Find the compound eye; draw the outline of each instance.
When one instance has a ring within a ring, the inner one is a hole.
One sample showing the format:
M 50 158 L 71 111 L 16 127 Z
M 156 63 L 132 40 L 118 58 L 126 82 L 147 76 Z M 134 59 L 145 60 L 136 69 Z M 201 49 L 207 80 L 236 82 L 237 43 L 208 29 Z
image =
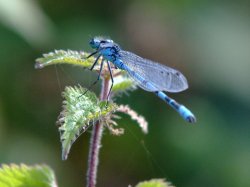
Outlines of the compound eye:
M 100 43 L 100 41 L 95 39 L 91 39 L 89 43 L 92 48 L 97 49 L 99 47 Z
M 94 43 L 94 39 L 91 39 L 89 43 L 90 45 L 94 45 L 95 41 Z

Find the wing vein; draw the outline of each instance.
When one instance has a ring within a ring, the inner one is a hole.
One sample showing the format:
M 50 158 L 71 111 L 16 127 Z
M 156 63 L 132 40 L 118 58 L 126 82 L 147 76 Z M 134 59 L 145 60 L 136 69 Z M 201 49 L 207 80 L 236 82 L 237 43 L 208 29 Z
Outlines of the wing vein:
M 140 87 L 148 91 L 160 91 L 175 92 L 179 92 L 184 90 L 188 88 L 188 84 L 186 79 L 184 75 L 180 72 L 174 69 L 164 65 L 143 58 L 133 53 L 126 51 L 121 50 L 120 52 L 119 50 L 119 56 L 123 63 L 127 65 L 127 66 L 131 71 L 136 73 L 144 79 L 146 80 L 144 81 L 138 80 L 134 75 L 128 72 L 133 79 L 137 82 Z M 144 83 L 148 82 L 152 84 L 154 88 L 150 87 L 149 87 Z

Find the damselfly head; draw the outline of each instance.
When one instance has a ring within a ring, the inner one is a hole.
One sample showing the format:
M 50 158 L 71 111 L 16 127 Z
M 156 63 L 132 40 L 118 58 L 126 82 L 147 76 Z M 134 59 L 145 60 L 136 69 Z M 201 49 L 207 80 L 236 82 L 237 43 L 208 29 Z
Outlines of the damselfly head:
M 95 37 L 91 39 L 89 43 L 92 48 L 95 49 L 99 49 L 100 45 L 103 44 L 113 43 L 113 40 L 109 39 L 107 39 L 100 37 Z

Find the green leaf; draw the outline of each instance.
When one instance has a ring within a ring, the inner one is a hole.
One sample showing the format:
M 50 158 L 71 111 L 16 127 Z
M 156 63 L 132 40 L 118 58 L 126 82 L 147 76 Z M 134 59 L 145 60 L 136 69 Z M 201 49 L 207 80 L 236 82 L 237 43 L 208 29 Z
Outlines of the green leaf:
M 152 179 L 148 181 L 140 182 L 140 183 L 135 186 L 137 187 L 175 187 L 173 186 L 169 183 L 164 180 L 166 179 Z
M 95 57 L 86 58 L 90 55 L 89 54 L 82 51 L 78 52 L 79 51 L 66 50 L 68 51 L 62 50 L 55 50 L 55 52 L 51 52 L 46 54 L 43 54 L 43 57 L 36 59 L 35 68 L 37 69 L 41 69 L 45 67 L 50 65 L 61 64 L 67 64 L 80 66 L 84 68 L 90 68 L 94 63 L 96 59 Z M 128 76 L 126 72 L 119 69 L 112 69 L 112 73 L 114 78 L 114 84 L 112 90 L 112 94 L 117 96 L 121 94 L 122 93 L 127 93 L 128 91 L 132 91 L 136 89 L 136 83 Z M 104 64 L 103 72 L 103 76 L 110 76 L 106 64 Z M 94 70 L 99 71 L 100 67 L 101 66 L 97 65 L 96 65 L 94 69 Z M 100 63 L 102 59 L 101 57 L 98 62 L 100 65 Z
M 51 52 L 47 54 L 43 54 L 43 57 L 36 59 L 36 61 L 35 68 L 38 69 L 44 68 L 46 66 L 56 64 L 66 64 L 77 65 L 86 68 L 88 68 L 92 66 L 96 58 L 92 57 L 88 58 L 89 59 L 85 58 L 90 54 L 88 53 L 69 50 L 65 51 L 66 50 L 55 50 L 55 52 Z
M 89 57 L 89 53 L 86 53 L 82 51 L 78 52 L 79 51 L 66 50 L 68 51 L 62 50 L 55 50 L 55 52 L 51 52 L 46 54 L 43 54 L 43 57 L 36 59 L 35 68 L 38 69 L 44 68 L 46 66 L 58 64 L 67 64 L 80 66 L 86 68 L 90 68 L 93 64 L 97 58 L 93 57 L 87 58 L 88 55 Z M 117 69 L 112 69 L 112 72 L 114 76 L 114 83 L 112 91 L 113 94 L 118 94 L 133 90 L 137 87 L 135 83 L 132 79 L 128 77 L 125 71 L 121 71 L 120 69 L 116 70 Z M 95 66 L 94 70 L 99 70 L 99 65 Z M 109 73 L 108 71 L 104 71 L 107 77 L 108 75 L 109 77 Z M 101 58 L 100 58 L 98 63 L 102 62 L 101 61 Z M 104 66 L 104 70 L 108 67 Z
M 85 93 L 86 89 L 80 87 L 66 87 L 64 92 L 62 94 L 65 100 L 63 102 L 63 110 L 60 114 L 58 121 L 59 127 L 60 137 L 62 145 L 62 160 L 66 160 L 71 147 L 75 140 L 92 125 L 96 123 L 96 121 L 101 120 L 106 120 L 107 117 L 117 109 L 117 104 L 111 103 L 104 101 L 99 101 L 99 100 L 94 93 L 89 91 Z
M 127 93 L 128 91 L 132 91 L 136 89 L 136 83 L 125 73 L 127 72 L 121 71 L 119 75 L 115 76 L 114 77 L 114 84 L 112 89 L 112 93 L 116 95 L 120 95 L 122 93 Z
M 0 169 L 0 186 L 3 187 L 57 187 L 53 170 L 47 166 L 46 165 L 42 165 L 28 166 L 23 164 L 19 165 L 12 164 L 10 165 L 3 165 Z

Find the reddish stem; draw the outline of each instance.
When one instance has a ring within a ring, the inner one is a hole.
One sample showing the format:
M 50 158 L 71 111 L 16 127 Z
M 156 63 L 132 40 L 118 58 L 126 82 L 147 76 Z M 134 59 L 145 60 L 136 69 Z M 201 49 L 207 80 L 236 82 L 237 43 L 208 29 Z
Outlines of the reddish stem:
M 101 145 L 101 141 L 103 129 L 103 125 L 102 125 L 99 120 L 93 127 L 90 143 L 89 156 L 88 162 L 87 181 L 87 187 L 95 187 L 96 183 L 97 174 L 97 170 L 99 159 L 99 152 Z M 102 83 L 102 87 L 101 91 L 100 100 L 104 100 L 107 98 L 109 89 L 109 78 L 107 78 L 103 77 Z

